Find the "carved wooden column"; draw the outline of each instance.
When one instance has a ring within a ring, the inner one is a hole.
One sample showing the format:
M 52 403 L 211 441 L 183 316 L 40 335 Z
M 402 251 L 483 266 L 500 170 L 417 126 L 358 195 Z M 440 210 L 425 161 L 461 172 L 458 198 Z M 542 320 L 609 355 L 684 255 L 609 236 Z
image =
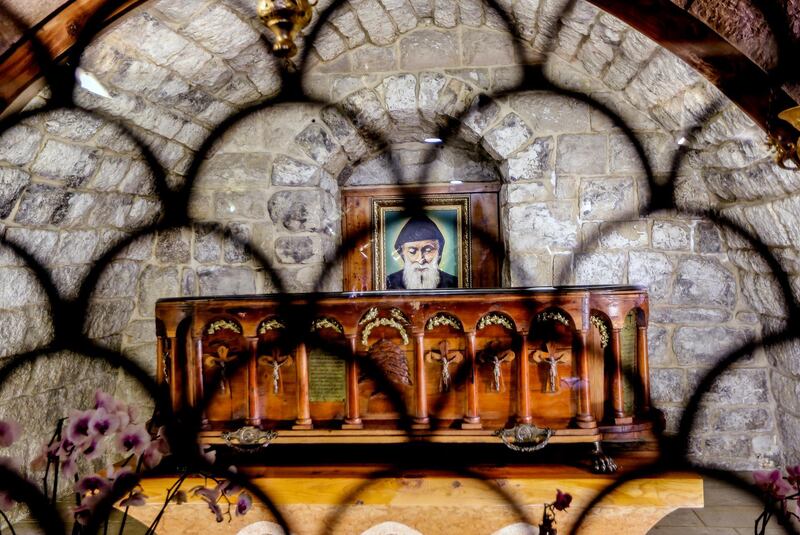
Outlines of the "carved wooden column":
M 576 423 L 579 428 L 593 428 L 597 427 L 596 421 L 591 413 L 589 373 L 589 329 L 585 328 L 579 332 L 579 340 L 580 348 L 578 363 L 579 386 L 578 397 L 578 414 L 576 418 Z
M 247 424 L 255 426 L 259 426 L 261 422 L 261 417 L 259 404 L 258 387 L 258 371 L 257 367 L 258 349 L 258 337 L 254 338 L 248 338 L 249 352 L 249 356 L 247 368 L 248 388 L 248 413 Z
M 296 349 L 295 359 L 296 365 L 297 410 L 297 419 L 292 429 L 311 429 L 313 428 L 310 412 L 309 389 L 308 356 L 304 342 L 299 342 Z
M 427 429 L 430 427 L 427 403 L 427 386 L 424 356 L 424 331 L 413 332 L 415 343 L 414 363 L 415 365 L 415 411 L 412 426 L 415 429 Z
M 173 412 L 177 413 L 182 407 L 184 403 L 183 393 L 180 388 L 178 360 L 177 357 L 178 339 L 174 336 L 167 336 L 166 341 L 168 346 L 169 358 L 169 366 L 163 368 L 164 378 L 169 385 L 169 391 Z M 163 345 L 159 348 L 160 354 L 160 358 L 163 358 Z
M 187 358 L 187 363 L 189 383 L 190 387 L 188 392 L 189 396 L 188 404 L 193 409 L 199 409 L 204 400 L 203 348 L 202 333 L 195 335 L 194 343 L 195 347 L 194 355 L 189 351 L 190 358 Z M 202 427 L 206 427 L 208 423 L 204 405 L 200 414 Z
M 360 415 L 359 400 L 358 377 L 358 366 L 356 360 L 356 335 L 347 335 L 350 348 L 351 357 L 346 364 L 346 391 L 347 395 L 346 402 L 346 416 L 342 428 L 345 429 L 360 429 L 364 427 Z
M 612 351 L 613 365 L 612 396 L 612 402 L 614 414 L 614 420 L 616 424 L 632 423 L 632 418 L 625 416 L 623 387 L 622 366 L 621 343 L 620 329 L 612 326 L 610 337 Z
M 637 326 L 637 344 L 636 348 L 637 360 L 637 366 L 639 374 L 640 383 L 640 410 L 642 414 L 647 415 L 650 411 L 650 394 L 649 371 L 649 362 L 647 336 L 647 326 Z
M 530 404 L 529 365 L 527 339 L 528 331 L 519 331 L 520 341 L 520 351 L 517 368 L 518 375 L 517 380 L 518 407 L 516 419 L 518 423 L 531 424 L 532 418 Z
M 479 381 L 477 357 L 476 352 L 476 334 L 474 331 L 466 332 L 467 342 L 467 362 L 469 373 L 466 384 L 466 393 L 467 405 L 466 412 L 461 427 L 464 429 L 481 429 L 482 427 L 478 410 L 478 385 Z

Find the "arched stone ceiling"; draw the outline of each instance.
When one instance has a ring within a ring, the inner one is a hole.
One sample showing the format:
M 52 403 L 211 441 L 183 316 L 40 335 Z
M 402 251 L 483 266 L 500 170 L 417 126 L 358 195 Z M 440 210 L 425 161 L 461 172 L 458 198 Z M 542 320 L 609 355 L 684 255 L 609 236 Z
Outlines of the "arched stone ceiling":
M 780 73 L 779 62 L 790 66 L 797 53 L 800 36 L 800 4 L 795 0 L 786 0 L 769 9 L 751 0 L 720 2 L 709 0 L 588 0 L 624 21 L 677 55 L 704 75 L 763 126 L 779 111 L 793 104 L 786 94 L 800 102 L 800 85 L 790 78 L 797 78 L 791 71 Z M 14 24 L 7 14 L 0 15 L 0 75 L 3 79 L 0 94 L 7 105 L 37 75 L 31 54 L 24 54 L 25 33 L 20 28 L 28 28 L 27 32 L 36 31 L 55 55 L 62 54 L 92 12 L 101 4 L 102 0 L 78 0 L 72 3 L 61 0 L 2 0 L 0 6 L 19 20 Z M 538 0 L 501 0 L 501 4 L 513 10 L 524 25 L 524 18 L 534 19 L 543 10 Z M 118 1 L 121 13 L 145 1 L 141 0 Z M 786 84 L 781 77 L 773 84 L 764 72 L 790 77 Z M 431 0 L 416 3 L 414 8 L 423 11 L 435 3 Z M 443 13 L 454 0 L 437 0 L 436 4 Z M 244 9 L 254 12 L 254 0 L 241 2 Z M 793 136 L 791 129 L 779 122 L 774 127 Z M 771 85 L 779 88 L 776 96 L 769 91 Z M 775 101 L 771 107 L 766 104 L 772 94 Z M 396 7 L 405 2 L 395 2 Z

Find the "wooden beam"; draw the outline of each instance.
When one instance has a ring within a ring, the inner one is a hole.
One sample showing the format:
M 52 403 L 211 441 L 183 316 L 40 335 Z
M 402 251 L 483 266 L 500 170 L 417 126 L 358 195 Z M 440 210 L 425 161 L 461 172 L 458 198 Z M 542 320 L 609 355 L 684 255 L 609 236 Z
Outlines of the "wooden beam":
M 36 26 L 17 43 L 0 56 L 0 111 L 5 110 L 25 89 L 42 75 L 42 66 L 38 64 L 33 50 L 31 34 L 36 37 L 54 60 L 59 60 L 68 52 L 90 19 L 109 0 L 75 0 L 54 16 L 46 19 L 43 24 Z M 144 2 L 146 0 L 124 0 L 103 22 L 104 27 Z
M 798 104 L 781 89 L 775 88 L 767 73 L 731 44 L 700 20 L 669 0 L 587 0 L 597 7 L 621 20 L 664 47 L 682 59 L 705 77 L 764 129 L 769 123 L 772 131 L 792 132 L 790 127 L 775 123 L 775 113 Z

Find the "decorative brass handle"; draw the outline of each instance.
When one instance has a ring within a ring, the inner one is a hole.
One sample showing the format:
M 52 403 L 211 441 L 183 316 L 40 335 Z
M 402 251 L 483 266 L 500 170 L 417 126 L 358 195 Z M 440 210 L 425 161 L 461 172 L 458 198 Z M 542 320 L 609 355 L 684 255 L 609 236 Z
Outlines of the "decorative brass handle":
M 551 428 L 539 428 L 535 425 L 529 424 L 518 424 L 512 428 L 497 430 L 494 434 L 499 437 L 508 448 L 517 451 L 526 453 L 536 451 L 546 447 L 553 432 Z
M 222 432 L 221 437 L 228 446 L 241 451 L 254 452 L 266 447 L 277 437 L 278 433 L 273 430 L 264 431 L 252 426 L 245 426 L 233 432 Z

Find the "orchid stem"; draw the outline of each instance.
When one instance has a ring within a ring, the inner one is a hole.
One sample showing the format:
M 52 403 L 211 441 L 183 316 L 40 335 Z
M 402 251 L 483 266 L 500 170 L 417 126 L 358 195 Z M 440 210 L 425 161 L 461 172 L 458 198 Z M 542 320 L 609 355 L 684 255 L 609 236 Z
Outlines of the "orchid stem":
M 123 535 L 126 522 L 130 506 L 131 505 L 126 505 L 122 518 L 120 527 L 119 531 L 119 535 Z M 143 461 L 143 456 L 140 456 L 136 467 L 135 473 L 137 474 L 140 472 Z M 128 494 L 129 499 L 132 495 L 135 487 L 130 490 Z M 132 456 L 127 459 L 125 465 L 130 459 Z
M 168 489 L 166 498 L 164 504 L 144 535 L 151 535 L 155 533 L 155 529 L 160 521 L 168 505 L 180 488 L 188 474 L 184 474 Z
M 6 515 L 2 510 L 0 510 L 0 514 L 8 526 L 12 535 L 16 535 L 16 533 L 12 524 L 9 519 Z

